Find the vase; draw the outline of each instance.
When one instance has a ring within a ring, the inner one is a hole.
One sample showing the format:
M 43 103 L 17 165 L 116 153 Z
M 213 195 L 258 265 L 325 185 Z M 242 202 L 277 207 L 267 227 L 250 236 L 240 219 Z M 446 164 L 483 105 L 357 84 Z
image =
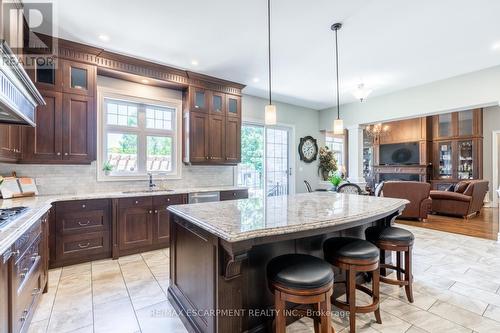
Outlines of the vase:
M 324 181 L 328 181 L 329 177 L 329 171 L 322 171 L 322 177 Z

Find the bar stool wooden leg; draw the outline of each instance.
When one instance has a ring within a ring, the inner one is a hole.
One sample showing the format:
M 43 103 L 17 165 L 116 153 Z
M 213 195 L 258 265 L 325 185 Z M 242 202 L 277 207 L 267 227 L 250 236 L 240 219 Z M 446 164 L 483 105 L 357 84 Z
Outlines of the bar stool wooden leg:
M 373 280 L 372 284 L 373 292 L 373 299 L 377 301 L 378 303 L 380 300 L 380 272 L 380 270 L 373 271 Z M 374 312 L 376 320 L 378 324 L 382 324 L 381 316 L 380 311 L 380 306 L 378 306 L 376 310 Z
M 331 292 L 320 304 L 320 312 L 321 324 L 321 328 L 320 332 L 333 332 L 331 324 L 331 304 L 330 300 Z
M 348 299 L 349 307 L 349 311 L 350 331 L 351 333 L 355 333 L 356 325 L 355 326 L 356 312 L 356 273 L 353 269 L 348 271 L 347 282 L 347 290 L 349 290 Z
M 413 280 L 412 265 L 412 246 L 409 246 L 407 250 L 406 252 L 405 250 L 405 266 L 404 270 L 405 280 L 408 283 L 405 285 L 405 289 L 407 297 L 410 303 L 414 303 L 412 285 Z
M 284 311 L 285 311 L 285 302 L 286 301 L 282 300 L 280 291 L 276 290 L 275 293 L 275 297 L 276 321 L 275 326 L 276 324 L 275 332 L 278 333 L 285 333 L 286 331 L 286 319 Z
M 397 266 L 398 268 L 402 268 L 402 252 L 398 251 L 396 251 Z M 397 270 L 397 280 L 402 280 L 402 275 L 400 270 Z M 403 285 L 398 286 L 401 288 L 402 286 Z

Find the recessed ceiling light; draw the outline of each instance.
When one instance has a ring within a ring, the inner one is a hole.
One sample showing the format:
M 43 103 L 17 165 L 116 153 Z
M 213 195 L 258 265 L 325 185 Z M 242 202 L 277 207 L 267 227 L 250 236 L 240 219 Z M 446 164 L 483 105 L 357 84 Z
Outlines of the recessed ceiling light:
M 492 50 L 500 50 L 500 42 L 497 42 L 492 45 Z
M 145 84 L 148 84 L 149 82 L 150 81 L 146 79 L 142 79 L 141 82 Z
M 109 41 L 109 36 L 105 35 L 106 34 L 102 34 L 98 36 L 100 40 L 105 41 L 105 42 Z
M 256 77 L 251 80 L 255 83 L 257 83 L 261 80 L 260 79 Z
M 191 65 L 196 66 L 199 64 L 197 60 L 192 60 L 191 63 Z

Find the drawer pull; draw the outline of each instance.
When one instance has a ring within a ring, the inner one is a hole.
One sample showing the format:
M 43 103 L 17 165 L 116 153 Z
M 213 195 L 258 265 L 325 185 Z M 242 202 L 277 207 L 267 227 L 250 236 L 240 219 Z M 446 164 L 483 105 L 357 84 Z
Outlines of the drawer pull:
M 35 288 L 34 290 L 33 288 L 32 296 L 35 296 L 41 293 L 41 289 L 39 288 Z
M 136 204 L 138 204 L 140 202 L 136 200 L 135 203 Z
M 84 204 L 82 204 L 82 208 L 86 208 L 86 205 Z
M 83 227 L 89 225 L 90 223 L 90 221 L 85 222 L 87 223 L 79 221 L 78 220 L 78 224 Z
M 167 198 L 167 202 L 170 202 L 171 201 L 170 198 Z
M 82 249 L 87 248 L 90 246 L 90 242 L 88 242 L 84 244 L 83 243 L 79 243 L 78 246 L 78 247 Z
M 24 279 L 26 276 L 29 270 L 28 268 L 25 268 L 19 275 L 21 279 Z

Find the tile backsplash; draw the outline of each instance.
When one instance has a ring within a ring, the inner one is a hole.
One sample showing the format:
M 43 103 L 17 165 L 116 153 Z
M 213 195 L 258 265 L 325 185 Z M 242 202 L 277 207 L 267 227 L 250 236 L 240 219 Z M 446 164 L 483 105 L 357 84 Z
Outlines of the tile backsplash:
M 128 190 L 141 190 L 147 188 L 147 180 L 139 181 L 97 182 L 97 170 L 95 162 L 90 165 L 34 165 L 12 164 L 0 163 L 0 175 L 6 176 L 14 172 L 19 176 L 27 176 L 35 179 L 40 194 L 72 194 L 102 192 L 110 192 Z M 235 167 L 227 166 L 182 166 L 182 179 L 165 181 L 166 186 L 172 189 L 198 187 L 223 186 L 232 186 L 234 183 L 233 172 Z M 161 182 L 158 179 L 156 183 Z

